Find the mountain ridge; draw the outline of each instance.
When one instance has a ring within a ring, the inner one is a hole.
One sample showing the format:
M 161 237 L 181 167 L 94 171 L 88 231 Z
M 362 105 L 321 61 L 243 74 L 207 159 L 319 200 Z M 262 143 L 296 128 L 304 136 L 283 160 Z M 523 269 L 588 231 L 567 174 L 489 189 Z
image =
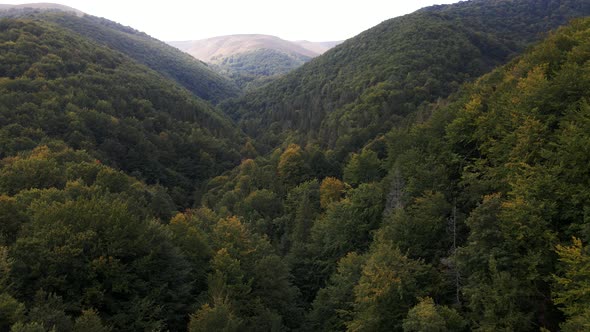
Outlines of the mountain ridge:
M 448 5 L 433 6 L 404 16 L 388 20 L 346 41 L 261 89 L 250 91 L 240 99 L 226 102 L 223 109 L 240 123 L 246 132 L 270 149 L 287 142 L 316 143 L 329 148 L 349 146 L 359 148 L 373 137 L 371 133 L 383 133 L 387 127 L 399 122 L 407 115 L 418 109 L 423 102 L 433 102 L 438 98 L 444 98 L 466 80 L 475 78 L 499 65 L 534 41 L 538 40 L 550 29 L 566 23 L 567 19 L 590 13 L 590 2 L 548 0 L 538 1 L 477 0 Z M 518 25 L 519 29 L 507 29 L 511 24 Z
M 0 11 L 15 10 L 24 10 L 30 8 L 30 9 L 45 10 L 56 10 L 66 12 L 74 13 L 78 16 L 82 16 L 86 14 L 85 13 L 75 8 L 68 6 L 55 3 L 29 3 L 25 4 L 20 4 L 16 5 L 6 4 L 0 4 Z
M 284 40 L 276 36 L 257 34 L 240 34 L 234 35 L 220 36 L 201 40 L 191 41 L 167 42 L 171 45 L 202 61 L 209 63 L 213 69 L 233 80 L 244 91 L 248 91 L 265 84 L 297 68 L 339 42 L 314 43 L 306 41 L 295 42 Z
M 200 60 L 207 62 L 214 62 L 218 59 L 261 49 L 270 49 L 290 54 L 302 55 L 311 58 L 319 55 L 338 42 L 320 42 L 316 43 L 307 41 L 289 41 L 273 35 L 257 34 L 233 34 L 197 40 L 177 41 L 170 41 L 166 43 L 176 47 Z
M 25 7 L 16 11 L 0 11 L 0 17 L 28 18 L 46 20 L 51 21 L 65 28 L 125 54 L 160 73 L 164 77 L 171 79 L 197 96 L 215 104 L 223 99 L 238 95 L 238 88 L 234 82 L 212 70 L 208 65 L 167 44 L 133 28 L 102 18 L 89 15 L 79 16 L 63 11 L 42 11 Z

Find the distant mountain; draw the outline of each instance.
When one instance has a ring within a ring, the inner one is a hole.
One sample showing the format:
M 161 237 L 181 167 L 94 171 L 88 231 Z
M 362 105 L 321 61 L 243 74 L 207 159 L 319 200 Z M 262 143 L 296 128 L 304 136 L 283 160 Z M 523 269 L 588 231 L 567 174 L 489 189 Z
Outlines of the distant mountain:
M 311 58 L 320 54 L 319 52 L 313 51 L 294 42 L 284 40 L 275 36 L 256 34 L 242 34 L 234 35 L 222 36 L 199 40 L 191 41 L 169 42 L 169 44 L 182 50 L 200 60 L 207 62 L 218 62 L 222 59 L 241 53 L 247 53 L 263 49 L 270 49 L 289 54 L 304 56 Z
M 311 59 L 321 54 L 339 42 L 317 42 L 299 41 L 295 42 L 284 40 L 275 36 L 255 34 L 245 34 L 243 35 L 231 35 L 193 41 L 187 41 L 169 42 L 169 44 L 178 48 L 198 59 L 211 64 L 221 73 L 233 79 L 241 88 L 248 89 L 262 85 L 278 75 L 282 75 L 299 67 Z
M 79 16 L 83 16 L 85 13 L 77 9 L 67 6 L 59 4 L 51 3 L 31 3 L 29 4 L 12 5 L 8 4 L 0 4 L 0 11 L 20 11 L 28 9 L 32 9 L 44 11 L 61 11 L 70 13 L 74 13 Z
M 318 42 L 314 42 L 303 40 L 298 40 L 300 41 L 295 41 L 295 43 L 303 47 L 320 55 L 324 53 L 330 49 L 342 43 L 344 41 L 336 41 Z
M 243 53 L 240 53 L 217 59 L 210 65 L 220 73 L 230 78 L 243 90 L 250 90 L 261 86 L 268 82 L 301 66 L 312 58 L 298 54 L 291 54 L 272 49 L 259 49 Z

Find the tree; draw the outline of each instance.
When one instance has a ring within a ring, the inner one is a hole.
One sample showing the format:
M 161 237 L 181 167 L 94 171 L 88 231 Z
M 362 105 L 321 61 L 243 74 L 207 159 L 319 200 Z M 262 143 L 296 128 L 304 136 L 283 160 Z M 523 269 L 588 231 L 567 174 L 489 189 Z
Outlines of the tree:
M 384 173 L 381 165 L 381 161 L 379 160 L 377 155 L 373 150 L 363 149 L 360 154 L 355 153 L 351 156 L 350 160 L 346 165 L 344 169 L 344 181 L 352 185 L 357 185 L 364 183 L 376 181 L 380 180 Z
M 451 331 L 456 332 L 464 330 L 466 326 L 465 322 L 462 318 L 456 311 L 445 306 L 440 306 L 435 304 L 433 299 L 429 297 L 421 299 L 419 303 L 411 309 L 410 309 L 406 318 L 403 322 L 403 328 L 404 332 L 440 332 Z
M 23 321 L 25 317 L 25 305 L 21 303 L 11 296 L 6 293 L 0 293 L 0 330 L 5 331 L 9 330 L 12 325 Z
M 403 255 L 400 250 L 391 243 L 382 242 L 376 244 L 367 258 L 359 281 L 354 289 L 355 299 L 353 319 L 346 324 L 350 331 L 401 331 L 403 321 L 409 309 L 416 304 L 417 298 L 427 295 L 433 284 L 431 267 L 420 261 L 411 259 Z
M 290 144 L 280 157 L 277 169 L 279 177 L 281 178 L 283 182 L 289 185 L 295 185 L 305 180 L 309 172 L 301 147 L 295 144 Z
M 47 330 L 44 326 L 43 324 L 35 322 L 27 323 L 18 322 L 11 327 L 10 332 L 47 332 Z M 51 332 L 55 331 L 56 330 L 51 330 Z
M 406 252 L 409 257 L 423 259 L 427 262 L 435 264 L 439 261 L 441 257 L 445 257 L 452 244 L 447 229 L 447 220 L 451 213 L 451 207 L 442 193 L 436 192 L 427 192 L 422 196 L 414 199 L 413 203 L 403 209 L 396 209 L 388 219 L 385 225 L 380 231 L 380 235 L 392 241 L 398 245 L 403 252 Z
M 210 331 L 229 332 L 237 332 L 241 330 L 241 321 L 232 311 L 228 299 L 219 298 L 215 298 L 212 306 L 205 304 L 196 312 L 190 317 L 190 322 L 188 328 L 188 332 L 206 332 Z
M 92 310 L 84 310 L 80 316 L 76 318 L 73 329 L 73 332 L 108 332 L 112 330 L 108 327 L 104 326 L 102 321 L 100 317 L 96 311 L 91 309 Z
M 84 307 L 100 308 L 106 323 L 116 329 L 129 329 L 160 328 L 166 325 L 173 329 L 183 326 L 191 304 L 191 285 L 189 265 L 181 253 L 173 244 L 168 231 L 160 224 L 138 218 L 131 214 L 127 206 L 120 201 L 98 196 L 90 199 L 82 197 L 64 202 L 38 203 L 31 219 L 10 251 L 14 261 L 11 279 L 17 292 L 22 296 L 32 298 L 37 291 L 44 290 L 51 293 L 39 308 L 54 309 L 56 305 L 46 303 L 55 296 L 60 298 L 69 310 L 80 310 Z
M 26 221 L 26 217 L 14 198 L 4 195 L 0 195 L 0 245 L 8 245 L 13 243 L 16 239 L 17 233 L 21 225 Z
M 590 256 L 588 253 L 588 248 L 583 246 L 581 240 L 574 237 L 572 246 L 556 245 L 556 251 L 559 257 L 560 265 L 560 274 L 554 276 L 554 284 L 553 299 L 555 304 L 560 306 L 560 310 L 566 315 L 567 319 L 561 326 L 563 331 L 578 331 L 590 329 L 590 308 L 588 304 L 590 303 Z
M 345 330 L 346 326 L 346 322 L 352 320 L 354 308 L 354 287 L 358 282 L 360 278 L 364 263 L 365 257 L 353 252 L 348 254 L 338 261 L 337 271 L 331 276 L 326 286 L 318 291 L 313 303 L 311 312 L 308 314 L 309 330 L 318 331 L 338 331 Z
M 349 191 L 346 198 L 336 203 L 329 205 L 324 215 L 314 223 L 312 230 L 313 245 L 320 251 L 321 260 L 331 261 L 330 265 L 335 264 L 337 260 L 349 252 L 356 251 L 362 252 L 368 248 L 372 238 L 372 232 L 379 227 L 382 219 L 383 203 L 383 194 L 381 188 L 375 183 L 361 185 L 356 189 Z
M 259 154 L 255 147 L 254 146 L 251 140 L 247 140 L 246 142 L 240 151 L 240 155 L 244 158 L 247 159 L 251 159 L 256 158 Z
M 531 323 L 533 314 L 526 299 L 530 298 L 531 288 L 535 286 L 522 275 L 533 274 L 534 269 L 528 269 L 520 265 L 537 264 L 536 260 L 521 261 L 519 250 L 511 246 L 515 244 L 526 246 L 527 243 L 507 241 L 516 234 L 511 228 L 516 224 L 503 221 L 503 206 L 505 199 L 500 195 L 496 194 L 485 197 L 483 202 L 472 212 L 466 222 L 471 231 L 466 246 L 459 249 L 457 255 L 458 265 L 462 275 L 466 277 L 462 291 L 470 311 L 473 323 L 481 329 L 520 329 L 525 330 Z
M 322 208 L 325 209 L 333 202 L 337 202 L 342 198 L 344 194 L 346 189 L 346 185 L 341 181 L 336 178 L 331 177 L 327 177 L 322 180 L 320 187 L 320 203 Z
M 266 330 L 289 328 L 297 328 L 301 323 L 302 312 L 298 304 L 298 291 L 291 283 L 291 277 L 285 263 L 275 254 L 268 240 L 260 235 L 250 232 L 248 228 L 235 217 L 221 218 L 212 226 L 210 237 L 215 253 L 211 262 L 211 271 L 208 278 L 208 284 L 209 308 L 203 310 L 208 313 L 215 305 L 215 300 L 221 298 L 231 304 L 232 311 L 242 322 L 242 329 L 247 330 L 257 329 Z

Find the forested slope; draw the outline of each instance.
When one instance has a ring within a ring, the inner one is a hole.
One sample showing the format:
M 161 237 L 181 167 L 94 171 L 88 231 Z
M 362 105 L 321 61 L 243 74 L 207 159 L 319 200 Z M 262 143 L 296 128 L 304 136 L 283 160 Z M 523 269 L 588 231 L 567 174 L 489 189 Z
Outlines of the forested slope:
M 312 58 L 299 54 L 292 54 L 271 49 L 260 49 L 220 58 L 213 61 L 211 66 L 232 79 L 242 90 L 246 91 L 251 90 L 271 81 L 301 66 Z
M 210 69 L 207 65 L 178 50 L 166 44 L 132 28 L 124 26 L 109 20 L 88 15 L 79 16 L 68 13 L 26 9 L 14 12 L 0 12 L 0 16 L 37 18 L 55 23 L 93 41 L 124 54 L 136 61 L 147 66 L 161 75 L 174 81 L 202 99 L 216 103 L 226 98 L 237 95 L 238 89 L 233 82 Z
M 336 170 L 338 165 L 317 147 L 292 145 L 275 151 L 267 157 L 243 161 L 241 167 L 210 181 L 202 203 L 224 215 L 238 215 L 250 227 L 267 235 L 274 247 L 285 257 L 305 302 L 312 305 L 302 329 L 312 331 L 499 331 L 535 331 L 542 327 L 549 330 L 580 331 L 588 328 L 590 237 L 586 213 L 590 207 L 588 161 L 590 76 L 590 19 L 583 19 L 559 30 L 521 57 L 466 86 L 413 124 L 393 128 L 385 135 L 350 156 L 341 177 Z
M 259 140 L 260 147 L 275 147 L 285 140 L 298 143 L 315 142 L 327 147 L 348 152 L 360 147 L 378 134 L 399 123 L 407 115 L 457 90 L 461 83 L 475 78 L 501 64 L 552 29 L 567 22 L 569 18 L 590 14 L 590 4 L 584 1 L 560 0 L 538 0 L 498 1 L 474 0 L 451 5 L 438 6 L 389 20 L 350 39 L 272 84 L 225 105 L 226 112 L 239 122 L 246 132 Z
M 545 31 L 588 9 L 584 1 L 477 1 L 434 7 L 377 26 L 263 89 L 225 105 L 255 137 L 246 137 L 228 118 L 181 86 L 128 55 L 55 22 L 62 14 L 0 20 L 0 330 L 13 332 L 82 331 L 542 331 L 586 331 L 590 325 L 590 189 L 590 18 L 575 20 L 553 32 Z M 547 37 L 516 55 L 541 33 Z M 320 136 L 329 138 L 325 145 L 315 144 Z M 248 113 L 253 106 L 263 106 L 260 113 Z M 277 100 L 264 99 L 278 90 Z
M 66 142 L 72 148 L 86 150 L 102 162 L 120 169 L 150 183 L 159 183 L 170 189 L 177 203 L 188 204 L 196 183 L 232 166 L 239 160 L 238 152 L 243 138 L 228 119 L 218 113 L 206 102 L 191 95 L 188 91 L 165 79 L 157 73 L 118 52 L 85 39 L 70 31 L 45 21 L 3 19 L 0 29 L 0 78 L 0 157 L 8 157 L 54 140 Z
M 227 322 L 240 328 L 267 330 L 297 326 L 304 315 L 298 304 L 298 290 L 290 284 L 289 272 L 265 238 L 248 230 L 237 218 L 225 218 L 205 209 L 172 218 L 174 211 L 191 204 L 193 191 L 200 182 L 236 164 L 244 137 L 230 121 L 184 89 L 121 53 L 103 46 L 50 22 L 37 19 L 0 19 L 0 234 L 0 331 L 185 331 L 194 313 L 195 319 L 224 309 L 228 293 L 242 295 L 239 316 Z M 228 290 L 224 285 L 225 280 L 240 281 L 244 284 Z M 237 274 L 229 275 L 226 270 L 229 266 Z

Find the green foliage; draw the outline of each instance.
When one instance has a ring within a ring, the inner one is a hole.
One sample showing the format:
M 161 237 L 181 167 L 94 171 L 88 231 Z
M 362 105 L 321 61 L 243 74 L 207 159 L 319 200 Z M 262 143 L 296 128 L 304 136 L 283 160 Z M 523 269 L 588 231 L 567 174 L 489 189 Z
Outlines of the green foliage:
M 343 176 L 344 181 L 352 185 L 357 185 L 363 183 L 371 182 L 380 180 L 382 176 L 381 162 L 374 151 L 364 149 L 360 154 L 353 153 L 347 165 L 344 167 Z
M 374 247 L 363 268 L 361 276 L 354 289 L 355 299 L 355 308 L 352 320 L 347 323 L 348 329 L 352 331 L 402 331 L 402 322 L 406 313 L 416 302 L 416 297 L 428 294 L 428 290 L 432 283 L 429 266 L 420 261 L 411 259 L 403 255 L 398 248 L 394 247 L 389 243 L 379 243 Z
M 137 329 L 160 326 L 165 321 L 172 326 L 182 323 L 188 309 L 186 305 L 190 284 L 186 261 L 172 245 L 169 236 L 161 226 L 135 218 L 123 203 L 102 198 L 94 198 L 47 204 L 37 204 L 31 221 L 23 230 L 20 237 L 12 248 L 14 258 L 13 281 L 19 294 L 33 296 L 32 292 L 43 289 L 61 295 L 68 310 L 74 310 L 81 305 L 100 308 L 108 323 L 116 328 Z M 41 305 L 39 310 L 55 310 L 55 305 L 49 303 Z
M 331 277 L 325 288 L 319 290 L 313 304 L 313 308 L 309 314 L 308 318 L 309 324 L 308 329 L 315 331 L 340 331 L 345 329 L 345 324 L 352 319 L 352 314 L 354 310 L 354 294 L 353 289 L 360 279 L 365 259 L 364 257 L 353 252 L 348 254 L 339 260 L 337 270 Z
M 12 326 L 10 330 L 12 332 L 47 332 L 46 328 L 41 324 L 36 322 L 26 323 L 27 324 L 20 322 Z
M 289 72 L 299 67 L 312 58 L 298 54 L 293 54 L 271 49 L 259 49 L 253 51 L 232 55 L 228 57 L 223 57 L 212 60 L 214 66 L 218 71 L 232 79 L 242 90 L 250 90 L 261 86 L 275 78 L 281 75 Z
M 428 262 L 434 263 L 440 260 L 441 256 L 445 256 L 447 250 L 451 247 L 450 238 L 447 232 L 448 224 L 448 220 L 451 215 L 451 207 L 442 194 L 438 193 L 426 192 L 424 196 L 416 198 L 414 202 L 405 209 L 399 209 L 390 217 L 388 222 L 381 230 L 380 236 L 388 239 L 399 245 L 400 249 L 410 257 L 424 259 Z
M 403 332 L 433 332 L 456 331 L 464 330 L 466 325 L 461 316 L 453 309 L 443 306 L 439 306 L 435 304 L 432 298 L 427 297 L 420 300 L 418 304 L 409 310 L 407 318 L 403 321 Z
M 9 329 L 12 325 L 18 322 L 23 321 L 25 314 L 25 305 L 19 302 L 11 296 L 5 293 L 0 293 L 0 329 L 5 331 Z
M 279 160 L 279 163 L 277 169 L 279 175 L 285 183 L 293 185 L 304 181 L 306 176 L 309 172 L 305 163 L 304 157 L 300 145 L 292 144 L 284 151 Z
M 535 1 L 523 0 L 516 3 L 505 1 L 473 1 L 444 6 L 435 6 L 411 14 L 386 21 L 346 41 L 298 69 L 261 88 L 248 93 L 239 99 L 225 104 L 223 110 L 239 121 L 246 132 L 272 148 L 293 137 L 301 144 L 315 142 L 346 153 L 359 149 L 372 139 L 399 125 L 407 115 L 424 108 L 426 103 L 434 102 L 456 91 L 462 83 L 476 78 L 502 63 L 550 30 L 566 23 L 571 18 L 590 14 L 588 4 L 573 0 L 563 1 L 553 0 Z
M 555 288 L 553 293 L 554 303 L 560 306 L 560 310 L 566 314 L 567 319 L 562 325 L 563 331 L 577 331 L 590 328 L 590 310 L 587 305 L 590 301 L 590 256 L 586 247 L 583 247 L 580 239 L 573 238 L 573 246 L 567 246 L 558 245 L 556 249 L 561 265 L 561 276 L 555 276 Z
M 226 300 L 220 299 L 216 299 L 213 307 L 210 307 L 208 303 L 204 305 L 194 314 L 191 317 L 188 329 L 189 332 L 205 332 L 209 331 L 232 332 L 240 331 L 241 320 L 232 313 L 229 305 Z
M 176 204 L 186 206 L 190 204 L 195 182 L 203 181 L 213 175 L 237 164 L 241 136 L 229 121 L 218 113 L 207 103 L 167 80 L 156 72 L 136 62 L 131 58 L 58 25 L 37 19 L 29 20 L 2 19 L 0 26 L 0 57 L 15 60 L 3 61 L 0 70 L 0 157 L 13 156 L 19 152 L 31 149 L 42 143 L 61 141 L 76 149 L 86 149 L 98 161 L 120 169 L 152 184 L 159 183 L 170 189 Z M 0 192 L 12 193 L 31 187 L 59 187 L 64 185 L 64 171 L 49 161 L 31 159 L 13 163 L 5 172 L 0 183 Z M 34 178 L 35 183 L 22 181 L 20 173 L 38 171 Z M 50 16 L 44 19 L 59 18 L 77 20 L 92 20 L 65 15 Z
M 434 7 L 380 24 L 271 84 L 224 105 L 254 137 L 246 138 L 221 114 L 168 79 L 184 64 L 162 64 L 177 57 L 138 32 L 95 18 L 48 14 L 0 20 L 0 329 L 20 331 L 144 331 L 148 330 L 303 331 L 484 331 L 583 330 L 588 328 L 588 259 L 590 187 L 590 20 L 575 20 L 517 58 L 468 85 L 459 86 L 500 63 L 567 18 L 590 11 L 585 1 L 483 1 Z M 213 86 L 210 96 L 213 100 L 220 90 Z
M 71 319 L 65 314 L 66 306 L 63 302 L 62 298 L 54 294 L 49 294 L 40 289 L 35 295 L 31 308 L 28 314 L 28 317 L 31 321 L 41 323 L 42 325 L 50 330 L 61 331 L 68 331 L 72 330 L 73 326 Z
M 195 329 L 202 324 L 197 321 L 204 321 L 213 324 L 218 324 L 224 315 L 235 315 L 236 319 L 229 327 L 234 328 L 238 325 L 245 330 L 273 330 L 273 328 L 294 328 L 301 324 L 302 313 L 298 305 L 298 290 L 291 284 L 289 271 L 286 266 L 274 252 L 267 240 L 251 232 L 235 217 L 220 219 L 208 228 L 209 236 L 214 252 L 211 262 L 211 271 L 208 278 L 208 292 L 209 300 L 192 319 Z M 225 304 L 216 310 L 218 303 L 226 303 L 232 307 L 230 312 Z
M 381 190 L 377 184 L 363 184 L 355 189 L 350 191 L 345 199 L 337 203 L 330 205 L 321 219 L 316 222 L 312 230 L 316 243 L 320 244 L 324 253 L 332 255 L 337 259 L 352 251 L 361 250 L 366 250 L 370 244 L 371 236 L 371 232 L 380 226 L 381 219 L 383 208 L 383 196 Z
M 98 314 L 95 310 L 84 310 L 81 316 L 76 319 L 74 324 L 73 331 L 76 332 L 108 332 L 112 329 L 104 326 Z
M 155 39 L 144 33 L 103 18 L 87 15 L 79 16 L 71 13 L 44 11 L 40 12 L 33 10 L 24 9 L 19 12 L 0 12 L 0 17 L 18 17 L 30 19 L 49 21 L 97 43 L 119 52 L 148 67 L 181 86 L 200 98 L 216 103 L 226 98 L 237 95 L 238 90 L 234 83 L 213 71 L 205 64 L 161 41 Z M 46 61 L 45 68 L 51 68 L 52 64 Z M 61 63 L 58 57 L 54 62 Z
M 4 195 L 0 195 L 0 245 L 8 244 L 12 244 L 16 238 L 19 229 L 21 225 L 26 219 L 26 217 L 18 205 L 14 198 Z

